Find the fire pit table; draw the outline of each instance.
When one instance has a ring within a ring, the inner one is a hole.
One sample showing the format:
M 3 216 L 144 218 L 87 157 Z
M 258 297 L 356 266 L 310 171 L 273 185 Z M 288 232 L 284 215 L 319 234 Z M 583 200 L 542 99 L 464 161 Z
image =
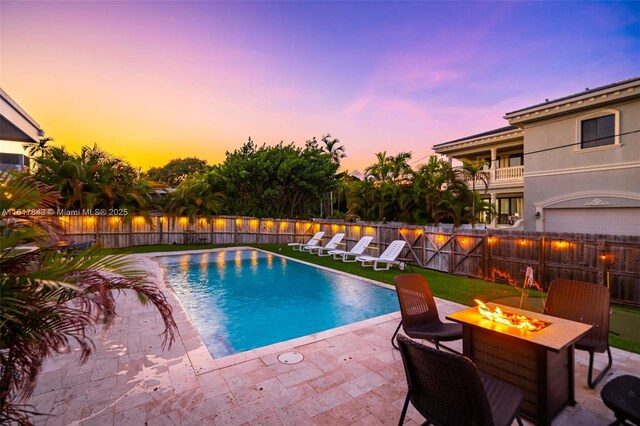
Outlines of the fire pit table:
M 541 425 L 549 425 L 553 417 L 567 405 L 574 403 L 574 343 L 592 327 L 590 325 L 506 306 L 490 303 L 486 304 L 491 309 L 499 308 L 509 315 L 521 315 L 547 323 L 541 330 L 531 331 L 496 322 L 482 315 L 477 306 L 449 315 L 447 319 L 461 323 L 463 327 L 463 353 L 475 362 L 479 370 L 510 383 L 521 389 L 524 395 L 520 413 Z

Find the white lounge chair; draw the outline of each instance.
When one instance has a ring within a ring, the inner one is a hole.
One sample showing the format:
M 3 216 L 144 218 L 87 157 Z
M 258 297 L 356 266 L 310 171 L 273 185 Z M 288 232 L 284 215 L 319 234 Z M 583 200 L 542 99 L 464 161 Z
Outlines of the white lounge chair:
M 333 258 L 337 260 L 340 259 L 344 262 L 356 262 L 356 258 L 364 253 L 364 251 L 368 246 L 373 239 L 373 237 L 369 236 L 365 236 L 360 239 L 352 249 L 348 251 L 339 249 L 329 251 L 329 254 L 333 256 Z
M 509 229 L 522 230 L 524 227 L 524 219 L 520 218 L 521 219 L 518 219 L 509 227 L 505 229 Z
M 320 231 L 322 232 L 318 232 L 306 243 L 287 243 L 289 244 L 287 245 L 292 247 L 294 251 L 298 250 L 301 251 L 306 247 L 317 246 L 324 235 L 324 232 Z
M 344 233 L 336 233 L 331 239 L 325 246 L 314 246 L 309 248 L 310 253 L 314 253 L 315 250 L 319 256 L 329 256 L 329 251 L 336 249 L 341 242 L 345 235 Z
M 394 240 L 379 257 L 370 256 L 366 255 L 357 257 L 356 260 L 361 261 L 363 267 L 367 267 L 372 266 L 375 271 L 386 270 L 390 269 L 391 266 L 395 264 L 402 264 L 398 261 L 396 259 L 400 254 L 406 243 L 404 240 Z M 378 267 L 380 263 L 386 265 L 382 267 Z

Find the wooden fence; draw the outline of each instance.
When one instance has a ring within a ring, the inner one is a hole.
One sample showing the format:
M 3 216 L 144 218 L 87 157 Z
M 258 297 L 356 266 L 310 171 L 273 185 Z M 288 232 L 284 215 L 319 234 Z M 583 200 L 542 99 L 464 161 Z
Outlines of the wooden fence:
M 195 218 L 166 216 L 125 218 L 117 216 L 58 216 L 58 220 L 66 232 L 69 239 L 75 241 L 94 240 L 101 246 L 114 248 L 141 245 L 166 244 L 216 244 L 285 243 L 304 240 L 318 231 L 324 231 L 327 237 L 343 231 L 348 250 L 363 236 L 372 235 L 380 253 L 392 240 L 403 239 L 408 243 L 402 254 L 403 258 L 422 267 L 454 274 L 522 285 L 527 266 L 534 268 L 535 280 L 545 291 L 554 278 L 576 279 L 608 285 L 616 302 L 640 306 L 640 236 L 542 233 L 494 229 L 473 230 L 374 223 L 350 223 L 322 220 L 261 219 L 246 217 L 233 217 Z

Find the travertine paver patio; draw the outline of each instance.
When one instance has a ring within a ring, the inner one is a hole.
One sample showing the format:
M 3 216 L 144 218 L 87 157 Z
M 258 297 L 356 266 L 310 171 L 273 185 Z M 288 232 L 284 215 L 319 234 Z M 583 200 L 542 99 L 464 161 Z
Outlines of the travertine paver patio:
M 77 352 L 63 354 L 47 361 L 31 401 L 39 411 L 51 415 L 35 419 L 36 424 L 57 425 L 75 424 L 90 425 L 178 425 L 203 424 L 226 425 L 293 425 L 316 424 L 362 425 L 397 424 L 406 392 L 406 385 L 400 354 L 391 348 L 390 337 L 398 324 L 399 313 L 393 314 L 217 360 L 213 360 L 171 289 L 165 287 L 168 299 L 174 307 L 174 315 L 179 327 L 179 336 L 170 350 L 162 351 L 159 336 L 162 324 L 153 308 L 140 306 L 131 294 L 118 296 L 120 318 L 109 330 L 95 334 L 96 352 L 87 363 L 79 365 Z M 613 349 L 614 363 L 611 373 L 594 391 L 586 387 L 587 353 L 576 351 L 576 406 L 566 408 L 553 422 L 557 425 L 601 425 L 615 420 L 601 400 L 598 392 L 612 376 L 640 372 L 640 356 Z M 279 363 L 276 355 L 292 348 L 304 354 L 304 362 L 291 365 Z M 138 260 L 163 283 L 159 266 L 148 256 L 137 255 Z M 438 300 L 441 317 L 464 308 L 459 304 Z M 424 419 L 411 407 L 405 424 L 420 424 Z

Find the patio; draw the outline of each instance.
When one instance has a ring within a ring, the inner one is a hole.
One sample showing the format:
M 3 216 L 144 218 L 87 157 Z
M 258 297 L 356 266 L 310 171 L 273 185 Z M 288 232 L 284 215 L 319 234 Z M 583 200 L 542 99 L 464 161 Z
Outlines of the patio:
M 213 361 L 171 288 L 165 287 L 179 330 L 179 336 L 170 350 L 163 351 L 160 344 L 161 323 L 152 308 L 143 307 L 131 295 L 118 295 L 118 319 L 107 332 L 97 332 L 95 336 L 95 352 L 86 364 L 79 365 L 77 353 L 64 354 L 46 362 L 31 401 L 38 411 L 52 414 L 35 420 L 40 425 L 92 424 L 101 425 L 115 424 L 181 425 L 200 424 L 231 425 L 251 424 L 268 425 L 332 424 L 351 425 L 397 424 L 406 393 L 406 384 L 400 354 L 391 347 L 390 339 L 399 321 L 399 312 Z M 586 386 L 588 353 L 576 350 L 576 406 L 566 408 L 553 422 L 557 425 L 596 425 L 611 423 L 615 418 L 600 400 L 600 390 L 612 377 L 640 371 L 640 355 L 612 348 L 614 363 L 609 376 L 593 391 Z M 289 349 L 304 354 L 304 360 L 297 364 L 282 364 L 277 359 L 278 354 Z M 148 256 L 136 255 L 138 261 L 164 285 L 160 269 Z M 442 317 L 467 307 L 438 299 L 438 308 Z M 406 424 L 420 424 L 425 420 L 410 406 Z M 597 356 L 596 368 L 600 368 L 606 356 Z M 461 342 L 454 342 L 453 346 L 460 350 Z

